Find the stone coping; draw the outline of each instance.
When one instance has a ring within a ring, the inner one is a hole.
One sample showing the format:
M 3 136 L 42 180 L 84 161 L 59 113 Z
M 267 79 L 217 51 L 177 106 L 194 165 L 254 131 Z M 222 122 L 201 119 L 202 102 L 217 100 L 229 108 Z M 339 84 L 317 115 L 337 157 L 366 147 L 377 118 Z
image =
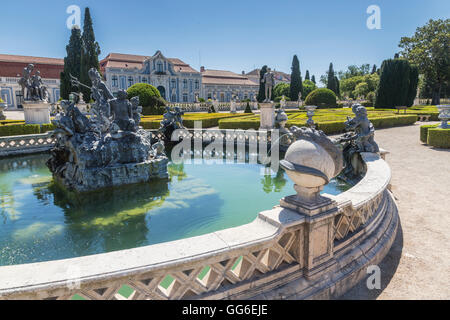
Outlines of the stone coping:
M 261 212 L 256 220 L 249 224 L 196 237 L 148 246 L 113 252 L 62 260 L 0 267 L 0 297 L 10 298 L 34 295 L 41 297 L 39 293 L 55 290 L 64 291 L 68 284 L 79 280 L 82 285 L 138 275 L 161 270 L 165 274 L 176 274 L 178 269 L 184 270 L 191 266 L 195 265 L 204 267 L 212 263 L 251 253 L 256 248 L 266 248 L 268 253 L 278 245 L 279 238 L 291 234 L 286 231 L 301 228 L 307 218 L 294 212 L 277 206 L 271 210 Z M 358 184 L 349 190 L 337 196 L 326 195 L 338 202 L 338 207 L 351 207 L 355 209 L 368 203 L 373 199 L 385 192 L 390 181 L 391 171 L 388 165 L 378 154 L 362 153 L 362 157 L 367 169 L 365 176 Z M 75 275 L 68 272 L 76 270 Z

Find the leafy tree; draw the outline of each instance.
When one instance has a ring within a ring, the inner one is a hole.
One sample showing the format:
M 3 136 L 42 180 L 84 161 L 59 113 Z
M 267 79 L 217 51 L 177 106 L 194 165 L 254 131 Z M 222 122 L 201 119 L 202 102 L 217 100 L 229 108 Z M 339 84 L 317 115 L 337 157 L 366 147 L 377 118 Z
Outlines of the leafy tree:
M 407 96 L 406 101 L 406 106 L 412 106 L 417 95 L 417 91 L 419 80 L 419 70 L 417 66 L 418 65 L 411 65 L 410 68 L 409 84 Z
M 284 95 L 285 97 L 289 97 L 290 95 L 290 84 L 286 83 L 278 83 L 274 88 L 273 92 L 273 96 L 276 97 L 281 97 Z
M 258 102 L 263 102 L 265 99 L 265 86 L 263 82 L 262 83 L 265 73 L 267 73 L 267 65 L 264 65 L 261 70 L 260 73 L 260 83 L 259 92 L 257 98 Z
M 307 70 L 305 76 L 305 80 L 310 80 L 310 77 L 309 70 Z
M 402 37 L 399 46 L 402 50 L 401 52 L 403 56 L 418 66 L 419 70 L 425 77 L 432 91 L 432 104 L 440 104 L 440 99 L 443 87 L 444 89 L 450 80 L 450 19 L 442 20 L 443 19 L 435 20 L 430 19 L 426 25 L 418 28 L 412 37 Z
M 363 82 L 368 85 L 368 92 L 373 92 L 377 89 L 379 81 L 379 77 L 377 73 L 363 76 L 357 76 L 346 79 L 340 80 L 340 90 L 342 96 L 346 96 L 352 98 L 356 98 L 355 94 L 355 90 L 357 85 Z
M 309 94 L 317 88 L 316 84 L 310 80 L 306 80 L 304 81 L 303 82 L 303 86 L 302 97 L 306 98 Z
M 289 96 L 292 101 L 297 101 L 299 96 L 299 93 L 302 92 L 302 81 L 299 62 L 297 55 L 294 55 L 292 65 L 291 81 L 290 88 L 290 94 Z
M 418 76 L 416 72 L 411 69 L 414 69 L 406 59 L 389 59 L 382 62 L 381 75 L 375 101 L 375 107 L 389 108 L 393 108 L 397 106 L 412 106 L 410 95 L 415 95 L 417 88 Z
M 357 84 L 354 91 L 353 92 L 353 96 L 357 98 L 366 98 L 366 97 L 369 92 L 369 87 L 367 83 L 365 82 L 361 82 Z
M 326 88 L 320 88 L 313 91 L 306 97 L 305 101 L 305 105 L 314 105 L 319 107 L 320 108 L 335 108 L 337 104 L 336 101 L 336 97 L 335 93 L 331 90 Z
M 68 100 L 70 93 L 78 91 L 78 88 L 72 87 L 70 79 L 70 75 L 79 78 L 81 69 L 81 57 L 82 47 L 81 32 L 78 26 L 74 26 L 71 31 L 71 35 L 69 43 L 66 47 L 67 56 L 64 59 L 64 71 L 60 75 L 60 95 L 63 99 Z
M 95 39 L 95 36 L 93 28 L 93 22 L 91 17 L 89 8 L 87 7 L 85 11 L 84 23 L 82 39 L 82 46 L 80 80 L 81 82 L 89 86 L 93 85 L 92 84 L 90 78 L 89 80 L 88 72 L 91 68 L 100 69 L 99 61 L 98 57 L 101 52 L 100 47 L 98 43 Z M 85 101 L 89 101 L 91 96 L 90 90 L 86 88 L 81 88 Z
M 316 80 L 314 75 L 312 75 L 311 81 L 315 84 L 316 84 Z

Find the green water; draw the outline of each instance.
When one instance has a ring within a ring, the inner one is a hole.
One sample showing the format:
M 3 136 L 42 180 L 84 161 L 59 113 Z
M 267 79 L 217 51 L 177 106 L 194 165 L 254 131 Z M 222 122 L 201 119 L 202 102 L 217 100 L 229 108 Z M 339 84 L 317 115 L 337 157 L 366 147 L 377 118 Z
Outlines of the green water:
M 200 235 L 249 223 L 257 217 L 258 212 L 272 208 L 284 195 L 294 194 L 293 185 L 282 170 L 272 175 L 269 169 L 257 164 L 220 164 L 212 165 L 186 164 L 169 166 L 170 180 L 130 186 L 79 196 L 66 192 L 53 184 L 51 174 L 45 165 L 47 154 L 0 159 L 0 265 L 11 265 L 69 258 L 138 247 Z M 334 181 L 324 191 L 333 195 L 349 189 L 348 185 Z

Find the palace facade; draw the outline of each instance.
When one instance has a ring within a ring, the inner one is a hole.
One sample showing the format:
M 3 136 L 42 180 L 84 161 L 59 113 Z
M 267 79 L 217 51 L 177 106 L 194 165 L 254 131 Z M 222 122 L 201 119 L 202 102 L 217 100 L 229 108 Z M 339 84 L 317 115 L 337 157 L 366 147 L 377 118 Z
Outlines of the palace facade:
M 208 70 L 201 66 L 200 72 L 194 69 L 189 65 L 177 58 L 166 58 L 159 50 L 152 56 L 130 55 L 126 54 L 112 53 L 100 62 L 102 73 L 110 90 L 115 94 L 120 90 L 126 90 L 136 83 L 149 83 L 158 89 L 164 99 L 172 103 L 192 103 L 196 102 L 201 98 L 206 100 L 215 97 L 222 102 L 230 102 L 233 95 L 237 96 L 241 99 L 251 99 L 258 93 L 259 85 L 249 80 L 247 76 L 234 73 L 229 71 L 217 70 Z

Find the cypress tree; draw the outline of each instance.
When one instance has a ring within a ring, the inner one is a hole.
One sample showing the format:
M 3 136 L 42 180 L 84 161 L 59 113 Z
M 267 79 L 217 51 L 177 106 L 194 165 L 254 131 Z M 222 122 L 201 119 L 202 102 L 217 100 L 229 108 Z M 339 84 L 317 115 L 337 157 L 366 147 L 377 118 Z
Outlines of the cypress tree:
M 80 81 L 88 86 L 92 85 L 88 75 L 88 71 L 93 68 L 100 70 L 98 55 L 101 53 L 99 43 L 95 40 L 95 36 L 93 28 L 93 23 L 88 6 L 85 10 L 84 25 L 82 39 L 83 46 L 81 58 L 81 64 Z M 85 101 L 89 101 L 91 96 L 90 90 L 85 88 L 80 88 L 83 94 Z
M 260 73 L 260 81 L 259 92 L 257 98 L 258 102 L 263 102 L 265 99 L 265 86 L 263 82 L 262 81 L 264 77 L 265 73 L 267 73 L 267 65 L 264 65 L 261 70 Z
M 311 81 L 315 84 L 316 84 L 316 80 L 314 75 L 312 75 Z
M 310 77 L 309 70 L 306 71 L 305 80 L 310 80 Z
M 299 62 L 297 55 L 294 55 L 292 65 L 291 81 L 290 88 L 290 99 L 293 101 L 297 101 L 299 97 L 299 93 L 303 91 L 302 85 L 302 81 Z
M 408 92 L 405 105 L 410 108 L 414 103 L 414 101 L 417 95 L 417 91 L 419 80 L 419 70 L 417 65 L 410 65 L 410 70 L 409 83 Z
M 335 93 L 337 97 L 340 97 L 340 83 L 337 77 L 335 76 L 334 78 L 336 89 Z
M 336 78 L 334 70 L 333 65 L 331 62 L 329 67 L 328 74 L 327 88 L 331 90 L 336 94 L 337 94 L 337 89 Z
M 70 80 L 70 74 L 78 78 L 80 77 L 81 66 L 80 65 L 81 61 L 82 41 L 81 36 L 81 32 L 78 26 L 74 26 L 71 31 L 71 35 L 69 43 L 66 47 L 67 56 L 64 59 L 64 71 L 60 75 L 60 96 L 65 100 L 69 99 L 69 94 L 72 92 L 78 91 L 78 88 L 72 87 Z
M 380 81 L 376 96 L 375 107 L 382 108 L 393 108 L 397 106 L 412 106 L 417 91 L 418 75 L 418 71 L 414 66 L 412 67 L 406 59 L 389 59 L 382 62 Z
M 375 64 L 374 63 L 371 74 L 375 74 L 377 72 L 377 68 Z

